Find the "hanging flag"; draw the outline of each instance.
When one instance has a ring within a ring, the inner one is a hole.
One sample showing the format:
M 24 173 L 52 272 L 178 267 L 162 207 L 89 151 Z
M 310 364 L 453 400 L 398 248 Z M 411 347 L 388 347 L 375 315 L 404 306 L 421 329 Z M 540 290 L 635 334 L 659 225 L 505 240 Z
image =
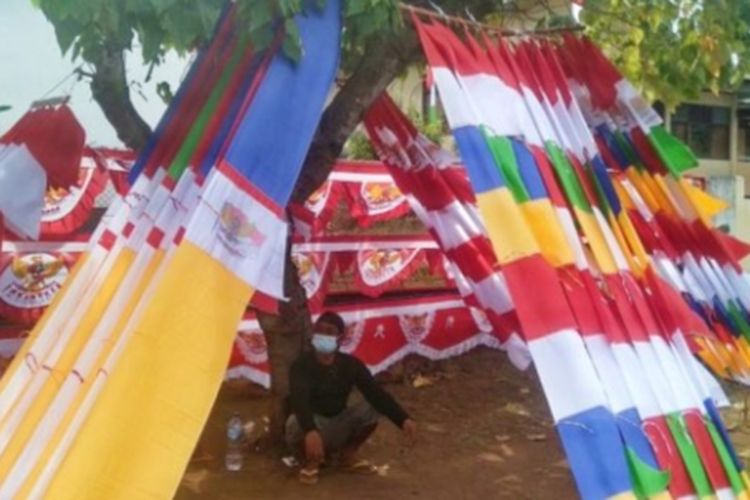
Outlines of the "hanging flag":
M 486 235 L 486 231 L 476 208 L 476 202 L 465 174 L 458 169 L 454 158 L 421 135 L 385 93 L 371 107 L 365 117 L 365 125 L 376 150 L 391 171 L 394 181 L 406 195 L 413 210 L 428 228 L 449 260 L 452 270 L 451 274 L 467 304 L 477 306 L 484 312 L 514 364 L 523 370 L 529 365 L 528 351 L 521 338 L 518 323 L 502 272 L 497 269 L 496 259 Z
M 38 238 L 47 182 L 46 174 L 44 168 L 24 144 L 0 143 L 0 216 L 2 216 L 3 224 L 15 233 L 23 237 L 34 239 Z M 23 189 L 18 188 L 23 185 Z
M 134 326 L 136 333 L 122 349 L 86 421 L 49 486 L 47 495 L 65 498 L 119 494 L 170 496 L 174 491 L 218 389 L 239 318 L 254 289 L 262 288 L 280 297 L 287 227 L 282 215 L 311 140 L 336 71 L 340 32 L 339 2 L 329 1 L 322 13 L 314 9 L 297 19 L 305 54 L 297 66 L 280 54 L 274 57 L 237 129 L 223 159 L 207 178 L 198 204 L 175 251 L 166 262 Z M 122 395 L 130 392 L 138 386 L 140 404 L 128 403 Z M 104 441 L 100 438 L 103 432 L 111 437 Z M 127 448 L 130 453 L 113 452 Z
M 455 56 L 443 46 L 443 53 L 437 50 L 448 31 L 438 25 L 427 26 L 415 19 L 425 52 L 440 93 L 447 116 L 477 196 L 479 209 L 487 228 L 488 234 L 506 279 L 535 366 L 539 375 L 581 495 L 586 498 L 604 498 L 627 494 L 632 490 L 625 452 L 616 423 L 598 379 L 596 372 L 576 327 L 576 322 L 554 270 L 540 254 L 537 240 L 524 221 L 524 216 L 514 201 L 508 185 L 495 165 L 491 152 L 483 137 L 475 107 L 465 97 L 463 83 L 456 75 L 457 67 Z M 523 283 L 531 279 L 535 284 L 533 294 Z M 598 456 L 612 458 L 605 465 Z
M 78 180 L 78 172 L 85 143 L 85 131 L 67 104 L 34 107 L 23 115 L 0 139 L 0 144 L 9 145 L 25 145 L 29 153 L 46 173 L 48 186 L 67 189 Z

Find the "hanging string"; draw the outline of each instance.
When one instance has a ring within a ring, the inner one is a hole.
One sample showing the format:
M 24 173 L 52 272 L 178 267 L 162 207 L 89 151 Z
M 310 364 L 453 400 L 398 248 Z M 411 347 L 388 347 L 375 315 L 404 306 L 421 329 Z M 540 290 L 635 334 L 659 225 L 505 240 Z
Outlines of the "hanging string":
M 561 33 L 581 31 L 585 28 L 581 25 L 566 26 L 517 31 L 478 22 L 474 19 L 470 19 L 446 14 L 443 10 L 435 6 L 440 11 L 438 12 L 404 3 L 399 3 L 399 7 L 402 11 L 428 17 L 433 19 L 440 20 L 446 23 L 482 31 L 491 32 L 503 36 L 511 37 L 516 36 L 537 36 L 552 35 Z
M 38 99 L 32 102 L 30 107 L 33 108 L 47 106 L 52 106 L 66 102 L 69 98 L 75 85 L 76 85 L 78 81 L 77 77 L 82 66 L 78 66 L 69 73 L 54 85 Z M 68 87 L 66 92 L 61 96 L 50 98 L 48 97 L 61 87 L 72 78 L 76 77 Z

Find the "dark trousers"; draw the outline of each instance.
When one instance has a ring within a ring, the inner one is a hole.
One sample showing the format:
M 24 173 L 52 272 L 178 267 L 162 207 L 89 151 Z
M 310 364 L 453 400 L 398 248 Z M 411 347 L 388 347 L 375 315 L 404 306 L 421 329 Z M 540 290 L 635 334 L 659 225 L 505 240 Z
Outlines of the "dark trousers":
M 322 436 L 326 453 L 339 450 L 343 447 L 354 437 L 359 435 L 367 429 L 377 424 L 379 414 L 368 403 L 363 401 L 347 408 L 336 416 L 330 417 L 314 414 L 314 420 L 317 427 Z M 298 450 L 303 444 L 305 433 L 300 427 L 296 416 L 292 414 L 286 421 L 285 436 L 287 444 L 294 450 Z

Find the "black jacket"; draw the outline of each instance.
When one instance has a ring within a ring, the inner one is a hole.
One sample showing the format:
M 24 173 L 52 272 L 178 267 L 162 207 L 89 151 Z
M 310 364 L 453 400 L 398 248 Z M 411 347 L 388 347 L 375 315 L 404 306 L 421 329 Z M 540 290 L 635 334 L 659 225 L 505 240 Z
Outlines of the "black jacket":
M 334 361 L 330 366 L 323 365 L 317 359 L 314 353 L 303 353 L 293 364 L 290 370 L 290 380 L 289 411 L 295 414 L 302 430 L 306 433 L 317 428 L 312 415 L 318 414 L 327 417 L 333 417 L 345 410 L 352 388 L 357 387 L 369 404 L 380 413 L 387 417 L 400 428 L 408 415 L 389 393 L 382 389 L 364 364 L 355 357 L 342 353 L 336 353 Z

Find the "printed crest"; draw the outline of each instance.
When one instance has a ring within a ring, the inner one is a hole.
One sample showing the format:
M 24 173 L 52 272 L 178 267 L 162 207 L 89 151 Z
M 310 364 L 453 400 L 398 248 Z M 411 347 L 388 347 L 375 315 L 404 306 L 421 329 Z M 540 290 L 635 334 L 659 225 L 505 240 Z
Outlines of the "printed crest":
M 259 364 L 267 361 L 267 345 L 263 332 L 258 330 L 252 330 L 248 331 L 240 331 L 236 339 L 236 344 L 240 352 L 247 361 L 252 364 Z
M 60 290 L 69 273 L 63 258 L 44 253 L 33 253 L 14 258 L 0 275 L 0 299 L 12 306 L 20 308 L 34 308 L 48 306 L 56 292 Z
M 246 257 L 248 253 L 256 251 L 266 241 L 266 235 L 261 232 L 255 224 L 251 222 L 245 213 L 235 205 L 229 202 L 224 202 L 219 215 L 218 226 L 218 231 L 219 239 L 224 245 L 230 253 L 240 257 Z
M 421 343 L 427 336 L 431 330 L 435 319 L 435 311 L 428 311 L 417 314 L 405 314 L 399 315 L 399 324 L 404 335 L 408 342 L 414 344 Z

